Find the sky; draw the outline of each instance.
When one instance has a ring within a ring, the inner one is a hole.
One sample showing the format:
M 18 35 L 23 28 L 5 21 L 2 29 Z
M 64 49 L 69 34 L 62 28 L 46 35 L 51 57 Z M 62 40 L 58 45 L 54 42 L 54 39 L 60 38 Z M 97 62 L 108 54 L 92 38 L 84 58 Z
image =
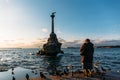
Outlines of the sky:
M 51 31 L 51 20 L 50 16 L 52 12 L 56 12 L 55 17 L 55 32 L 57 35 L 57 37 L 59 37 L 67 41 L 82 40 L 86 38 L 89 38 L 93 40 L 99 40 L 97 39 L 104 40 L 120 40 L 120 4 L 119 6 L 120 0 L 0 0 L 0 48 L 9 47 L 16 47 L 33 46 L 30 44 L 35 43 L 36 45 L 39 41 L 39 40 L 44 38 L 48 38 Z

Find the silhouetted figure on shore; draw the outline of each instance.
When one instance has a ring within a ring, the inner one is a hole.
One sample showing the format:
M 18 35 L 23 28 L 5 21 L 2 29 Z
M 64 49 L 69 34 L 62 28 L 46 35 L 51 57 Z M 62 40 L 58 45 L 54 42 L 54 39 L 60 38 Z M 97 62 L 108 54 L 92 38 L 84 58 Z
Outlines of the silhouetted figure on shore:
M 28 73 L 27 75 L 26 73 L 26 79 L 29 80 L 30 80 L 29 77 Z
M 80 52 L 82 65 L 83 67 L 83 71 L 84 69 L 86 73 L 89 73 L 93 68 L 93 57 L 94 51 L 94 47 L 93 43 L 90 42 L 90 39 L 86 39 L 82 46 L 81 46 L 80 50 L 81 54 Z
M 12 80 L 16 80 L 14 76 L 13 76 Z

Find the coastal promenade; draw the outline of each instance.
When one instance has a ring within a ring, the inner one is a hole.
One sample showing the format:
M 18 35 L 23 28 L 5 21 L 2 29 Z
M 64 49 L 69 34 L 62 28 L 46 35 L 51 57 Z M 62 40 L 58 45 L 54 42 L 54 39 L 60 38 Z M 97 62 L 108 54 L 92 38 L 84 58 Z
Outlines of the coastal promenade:
M 120 75 L 119 77 L 120 73 L 113 72 L 109 71 L 111 72 L 108 72 L 104 74 L 100 75 L 94 74 L 93 76 L 89 77 L 83 75 L 83 73 L 73 73 L 73 76 L 70 72 L 68 75 L 58 76 L 49 76 L 45 79 L 40 77 L 36 78 L 29 79 L 32 80 L 120 80 Z

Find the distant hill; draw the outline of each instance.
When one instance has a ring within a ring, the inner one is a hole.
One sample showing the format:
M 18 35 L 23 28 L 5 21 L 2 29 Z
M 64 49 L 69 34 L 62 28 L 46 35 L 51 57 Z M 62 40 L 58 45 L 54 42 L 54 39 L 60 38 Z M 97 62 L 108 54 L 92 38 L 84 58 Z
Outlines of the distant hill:
M 120 48 L 120 45 L 115 45 L 117 46 L 94 46 L 97 48 Z

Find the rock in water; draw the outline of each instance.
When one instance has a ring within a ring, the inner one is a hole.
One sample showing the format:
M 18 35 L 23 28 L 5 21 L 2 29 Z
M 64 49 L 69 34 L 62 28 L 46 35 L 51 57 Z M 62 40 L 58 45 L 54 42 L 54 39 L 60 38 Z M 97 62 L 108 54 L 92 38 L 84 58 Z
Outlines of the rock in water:
M 59 53 L 64 53 L 61 49 L 61 47 L 62 43 L 58 42 L 58 40 L 56 34 L 54 32 L 54 20 L 55 14 L 54 16 L 55 12 L 53 12 L 51 16 L 52 22 L 52 26 L 51 30 L 52 30 L 49 38 L 48 39 L 47 43 L 43 45 L 43 47 L 38 53 L 38 54 L 43 55 L 55 56 Z

